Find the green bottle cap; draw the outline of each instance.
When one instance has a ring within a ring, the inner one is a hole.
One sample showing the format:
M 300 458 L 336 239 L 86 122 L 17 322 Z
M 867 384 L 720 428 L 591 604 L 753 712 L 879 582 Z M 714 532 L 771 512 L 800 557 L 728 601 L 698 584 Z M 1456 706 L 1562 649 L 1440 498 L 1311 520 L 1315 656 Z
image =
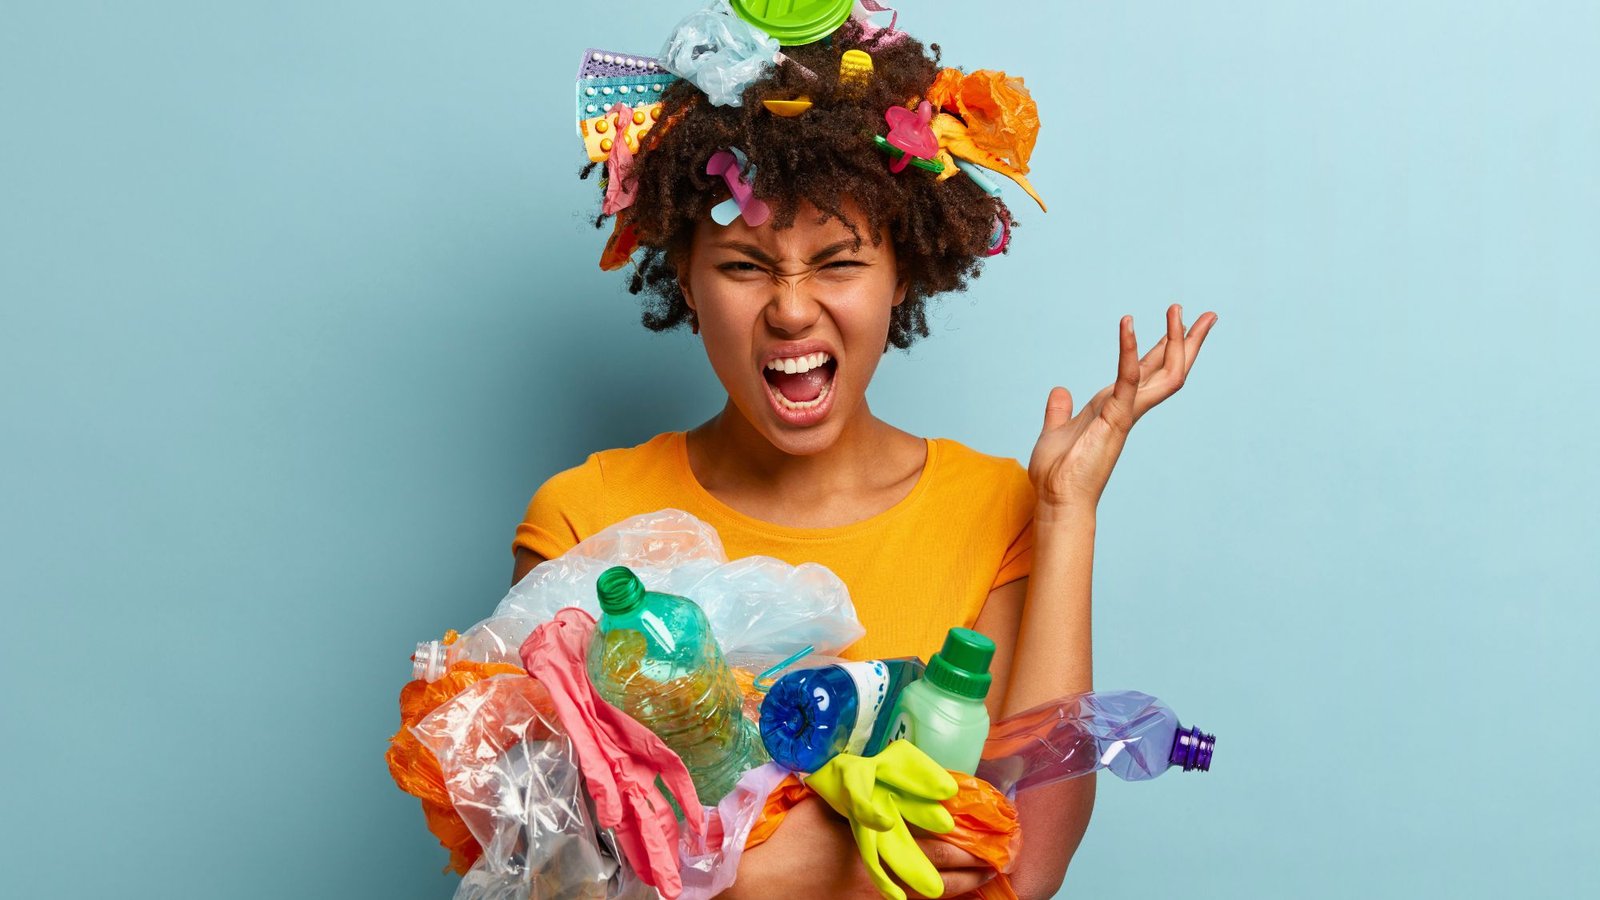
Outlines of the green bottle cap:
M 989 637 L 970 629 L 958 627 L 950 629 L 941 650 L 933 656 L 923 677 L 934 685 L 962 697 L 981 700 L 987 696 L 991 682 L 989 667 L 997 646 Z
M 606 570 L 600 576 L 597 582 L 597 591 L 600 607 L 605 614 L 612 615 L 624 614 L 635 608 L 642 602 L 645 592 L 643 584 L 633 572 L 625 566 L 617 566 Z
M 813 43 L 831 34 L 850 16 L 855 0 L 730 0 L 731 7 L 738 16 L 778 40 L 781 46 L 792 46 Z

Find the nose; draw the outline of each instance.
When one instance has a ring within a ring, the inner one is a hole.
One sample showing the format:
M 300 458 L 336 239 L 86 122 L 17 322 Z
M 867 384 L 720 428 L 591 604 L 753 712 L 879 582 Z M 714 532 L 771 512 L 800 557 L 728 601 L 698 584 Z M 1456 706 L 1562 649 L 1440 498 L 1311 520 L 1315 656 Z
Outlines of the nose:
M 791 275 L 774 274 L 771 298 L 765 309 L 765 317 L 768 324 L 774 331 L 787 334 L 803 333 L 818 320 L 822 307 L 813 294 L 810 280 L 811 270 Z

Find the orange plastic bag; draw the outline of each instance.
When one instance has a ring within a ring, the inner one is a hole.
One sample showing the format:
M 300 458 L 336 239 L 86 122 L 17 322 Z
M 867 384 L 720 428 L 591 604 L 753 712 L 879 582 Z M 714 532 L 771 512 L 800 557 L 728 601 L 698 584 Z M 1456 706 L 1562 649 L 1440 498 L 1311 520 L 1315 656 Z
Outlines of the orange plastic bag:
M 958 785 L 957 795 L 941 803 L 952 815 L 956 825 L 950 833 L 935 836 L 976 856 L 995 868 L 999 874 L 974 893 L 983 900 L 1018 900 L 1006 874 L 1012 868 L 1020 851 L 1022 835 L 1016 810 L 1000 791 L 981 779 L 960 772 L 951 772 Z M 791 774 L 772 791 L 745 845 L 747 850 L 768 840 L 791 809 L 813 791 Z
M 407 683 L 400 693 L 401 725 L 391 740 L 386 756 L 391 775 L 400 789 L 420 799 L 429 830 L 450 854 L 450 869 L 464 875 L 482 853 L 482 849 L 453 807 L 437 761 L 409 729 L 464 689 L 479 681 L 500 674 L 527 674 L 519 667 L 506 664 L 462 661 L 450 665 L 443 676 L 432 684 L 418 679 Z

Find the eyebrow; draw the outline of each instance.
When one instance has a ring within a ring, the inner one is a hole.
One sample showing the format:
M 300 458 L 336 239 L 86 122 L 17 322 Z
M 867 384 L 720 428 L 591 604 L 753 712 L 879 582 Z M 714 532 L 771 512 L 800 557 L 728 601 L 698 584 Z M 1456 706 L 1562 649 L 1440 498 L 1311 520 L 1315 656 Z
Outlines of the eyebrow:
M 763 264 L 771 266 L 778 264 L 776 259 L 756 245 L 738 241 L 729 241 L 716 244 L 717 248 L 733 250 L 742 253 Z M 851 248 L 857 243 L 853 240 L 841 240 L 825 247 L 809 258 L 806 263 L 813 264 L 825 260 Z

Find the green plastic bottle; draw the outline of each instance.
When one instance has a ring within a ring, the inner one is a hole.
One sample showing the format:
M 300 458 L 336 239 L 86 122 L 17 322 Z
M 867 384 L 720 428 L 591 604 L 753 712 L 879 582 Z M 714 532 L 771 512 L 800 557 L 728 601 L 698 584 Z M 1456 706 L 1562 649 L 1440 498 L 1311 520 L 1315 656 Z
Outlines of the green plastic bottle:
M 597 590 L 602 615 L 587 654 L 587 671 L 602 698 L 654 732 L 684 761 L 702 805 L 716 805 L 733 787 L 745 771 L 768 761 L 755 724 L 743 716 L 743 696 L 700 607 L 688 598 L 647 591 L 636 575 L 623 565 L 606 570 L 598 579 Z
M 908 739 L 946 769 L 974 775 L 990 730 L 990 718 L 984 702 L 991 683 L 989 669 L 995 650 L 994 641 L 971 629 L 956 627 L 949 631 L 941 650 L 932 657 L 922 678 L 906 687 L 901 693 L 889 730 L 889 740 Z

